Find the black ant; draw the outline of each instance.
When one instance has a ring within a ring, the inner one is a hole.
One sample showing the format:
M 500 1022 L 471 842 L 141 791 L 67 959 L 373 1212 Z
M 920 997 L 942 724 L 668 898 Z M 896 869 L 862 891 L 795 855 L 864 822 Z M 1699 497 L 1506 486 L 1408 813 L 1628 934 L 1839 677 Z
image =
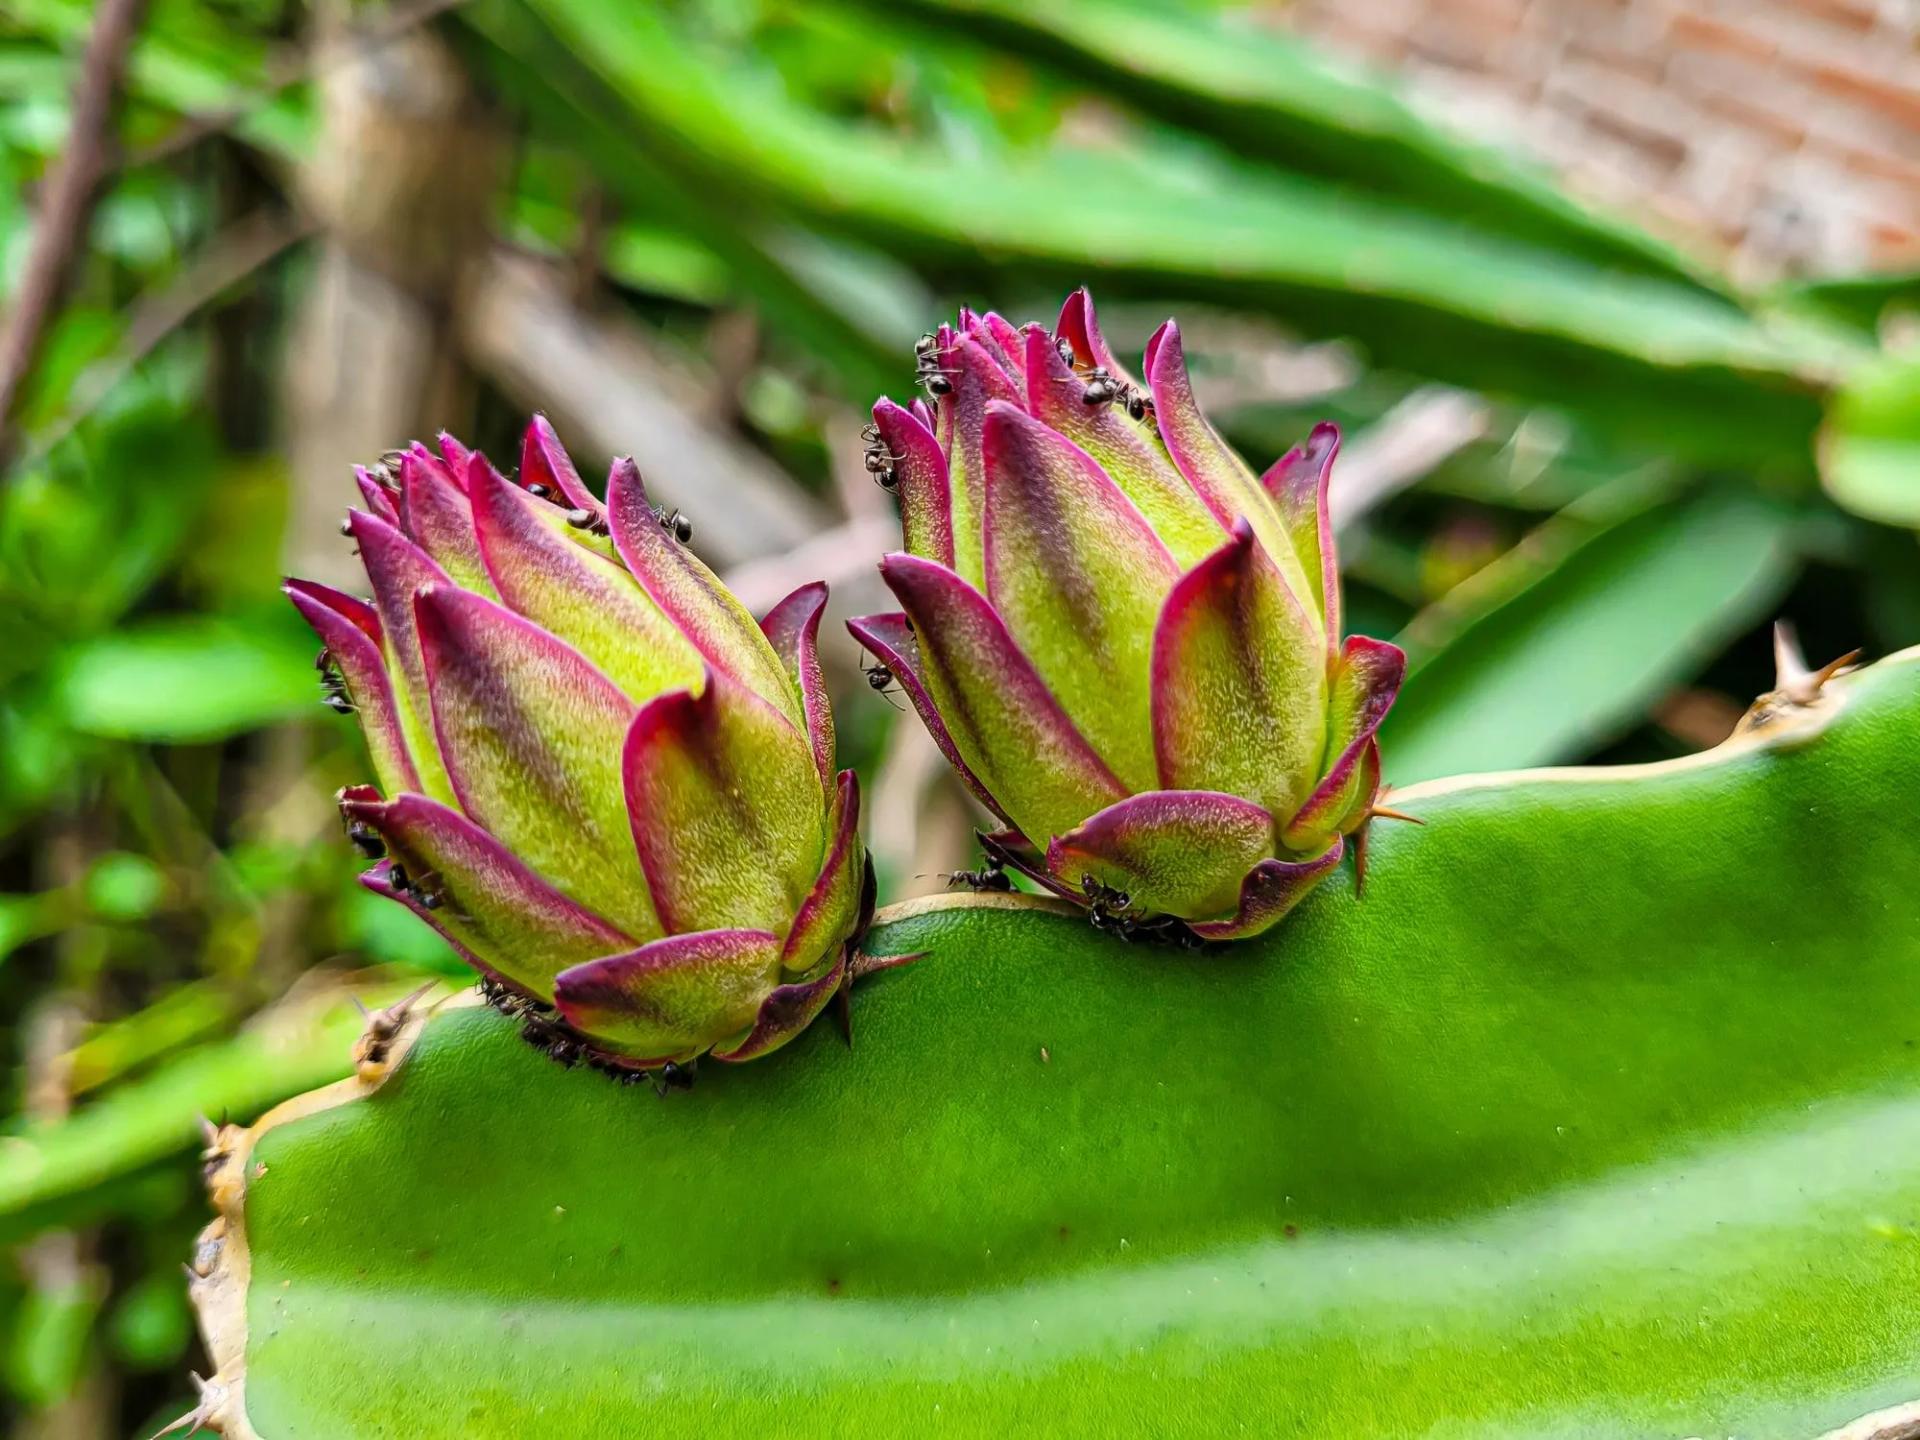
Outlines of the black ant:
M 896 462 L 904 458 L 903 454 L 892 452 L 884 442 L 877 425 L 870 423 L 863 428 L 861 435 L 866 444 L 864 459 L 865 468 L 882 488 L 891 491 L 895 489 L 898 483 L 895 467 Z
M 1095 929 L 1124 941 L 1170 944 L 1189 949 L 1198 949 L 1205 942 L 1180 920 L 1170 916 L 1145 917 L 1133 912 L 1131 894 L 1103 884 L 1091 875 L 1082 875 L 1082 889 L 1087 899 L 1090 922 Z
M 962 870 L 946 874 L 947 887 L 963 886 L 975 892 L 993 891 L 998 892 L 1010 892 L 1014 888 L 1011 879 L 1005 872 L 1002 861 L 990 856 L 979 870 Z
M 583 507 L 569 510 L 564 518 L 571 527 L 593 534 L 603 536 L 609 534 L 609 526 L 604 518 L 591 509 Z
M 324 646 L 316 657 L 315 666 L 320 673 L 324 704 L 337 714 L 346 715 L 354 713 L 356 709 L 346 685 L 344 678 L 334 666 L 330 650 Z
M 371 860 L 376 860 L 385 856 L 386 850 L 383 839 L 371 826 L 355 818 L 347 818 L 345 822 L 347 838 L 362 855 Z
M 1130 417 L 1137 421 L 1143 420 L 1152 411 L 1152 402 L 1136 385 L 1113 376 L 1102 367 L 1095 367 L 1090 373 L 1082 398 L 1083 403 L 1091 407 L 1117 402 L 1125 408 Z
M 877 693 L 889 699 L 889 704 L 893 704 L 896 709 L 901 708 L 890 698 L 898 692 L 894 689 L 895 676 L 888 666 L 880 662 L 861 667 L 868 684 Z
M 411 893 L 422 908 L 431 911 L 440 909 L 445 903 L 446 896 L 438 876 L 429 871 L 417 876 L 410 875 L 400 863 L 394 861 L 389 868 L 389 884 L 396 894 L 404 895 Z
M 930 396 L 939 397 L 951 393 L 953 386 L 949 376 L 955 372 L 940 365 L 940 343 L 936 335 L 928 332 L 915 344 L 916 382 L 923 385 Z
M 662 529 L 671 535 L 682 544 L 690 543 L 694 532 L 692 522 L 677 509 L 669 511 L 657 510 L 654 515 Z

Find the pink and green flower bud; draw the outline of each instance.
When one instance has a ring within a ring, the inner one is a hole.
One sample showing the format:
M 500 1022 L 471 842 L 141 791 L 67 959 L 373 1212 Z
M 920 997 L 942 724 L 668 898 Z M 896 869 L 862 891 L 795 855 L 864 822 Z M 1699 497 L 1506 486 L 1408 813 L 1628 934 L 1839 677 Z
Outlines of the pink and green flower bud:
M 894 673 L 956 771 L 1008 828 L 987 838 L 991 854 L 1123 928 L 1173 919 L 1204 940 L 1248 937 L 1273 925 L 1332 868 L 1374 811 L 1381 783 L 1375 734 L 1402 681 L 1404 655 L 1392 645 L 1358 636 L 1341 641 L 1339 577 L 1326 498 L 1339 435 L 1329 424 L 1259 475 L 1222 440 L 1196 404 L 1177 326 L 1169 321 L 1149 341 L 1138 381 L 1109 352 L 1085 290 L 1069 297 L 1053 330 L 965 313 L 922 348 L 933 408 L 879 401 L 873 419 L 902 511 L 905 551 L 887 556 L 880 569 L 903 609 L 849 622 L 855 637 Z
M 544 418 L 528 427 L 516 481 L 448 436 L 358 475 L 364 504 L 346 522 L 367 570 L 371 602 L 298 579 L 284 588 L 323 641 L 331 695 L 358 712 L 378 785 L 350 787 L 340 799 L 351 836 L 379 861 L 361 879 L 432 924 L 515 1007 L 606 1064 L 638 1071 L 706 1055 L 737 1062 L 770 1052 L 802 1030 L 848 980 L 851 952 L 873 904 L 854 773 L 836 770 L 834 730 L 816 646 L 826 587 L 805 585 L 757 623 L 650 503 L 632 461 L 615 462 L 604 503 L 585 487 Z

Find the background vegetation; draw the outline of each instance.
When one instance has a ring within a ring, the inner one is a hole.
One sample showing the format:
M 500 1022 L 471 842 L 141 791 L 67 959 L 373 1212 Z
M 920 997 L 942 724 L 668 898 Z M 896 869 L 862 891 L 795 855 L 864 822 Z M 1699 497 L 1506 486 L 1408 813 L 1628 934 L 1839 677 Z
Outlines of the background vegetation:
M 275 591 L 283 570 L 345 580 L 348 464 L 444 424 L 510 462 L 528 409 L 549 409 L 589 475 L 625 450 L 696 524 L 695 544 L 760 608 L 814 573 L 833 581 L 841 613 L 873 606 L 872 559 L 889 544 L 890 504 L 859 466 L 861 411 L 878 392 L 908 393 L 915 336 L 961 302 L 1049 320 L 1066 288 L 1087 281 L 1126 350 L 1177 307 L 1215 416 L 1260 464 L 1326 416 L 1347 427 L 1339 493 L 1353 628 L 1401 640 L 1414 665 L 1382 743 L 1395 782 L 1476 768 L 1662 757 L 1716 742 L 1772 673 L 1765 624 L 1792 615 L 1815 658 L 1920 641 L 1915 359 L 1894 347 L 1915 282 L 1847 276 L 1743 294 L 1705 259 L 1581 207 L 1518 163 L 1447 136 L 1375 83 L 1335 70 L 1275 30 L 1205 8 L 994 0 L 700 0 L 654 8 L 592 0 L 478 0 L 377 9 L 266 0 L 0 0 L 0 253 L 9 297 L 0 448 L 0 1053 L 15 1110 L 0 1145 L 0 1380 L 19 1435 L 147 1434 L 189 1405 L 180 1378 L 197 1353 L 178 1269 L 205 1214 L 195 1175 L 196 1114 L 245 1116 L 344 1069 L 353 994 L 371 1000 L 462 967 L 406 915 L 359 892 L 330 797 L 366 771 L 352 726 L 321 709 L 310 638 Z M 917 730 L 860 683 L 853 644 L 833 641 L 844 746 L 872 779 L 872 836 L 890 895 L 931 888 L 970 858 L 969 812 Z

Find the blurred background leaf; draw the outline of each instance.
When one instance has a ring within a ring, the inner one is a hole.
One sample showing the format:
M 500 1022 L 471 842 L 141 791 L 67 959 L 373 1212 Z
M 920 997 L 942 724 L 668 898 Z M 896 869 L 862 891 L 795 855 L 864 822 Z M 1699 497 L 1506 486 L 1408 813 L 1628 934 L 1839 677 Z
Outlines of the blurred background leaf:
M 1209 413 L 1261 465 L 1326 417 L 1346 431 L 1335 491 L 1352 628 L 1401 639 L 1414 667 L 1383 741 L 1394 782 L 1480 767 L 1661 758 L 1716 743 L 1770 677 L 1767 623 L 1789 614 L 1815 658 L 1920 640 L 1919 213 L 1906 230 L 1816 166 L 1830 152 L 1899 176 L 1920 131 L 1856 113 L 1911 34 L 1840 28 L 1829 4 L 1797 17 L 1865 69 L 1852 94 L 1807 85 L 1802 54 L 1754 20 L 1684 3 L 1633 33 L 1633 5 L 1521 6 L 1511 46 L 1473 43 L 1458 7 L 1363 7 L 1031 0 L 674 0 L 437 0 L 327 7 L 280 0 L 7 0 L 0 21 L 0 283 L 10 321 L 42 255 L 62 272 L 0 431 L 0 1031 L 15 1112 L 0 1136 L 0 1378 L 15 1435 L 80 1440 L 151 1432 L 183 1410 L 192 1345 L 176 1268 L 199 1222 L 196 1111 L 242 1116 L 343 1070 L 361 999 L 467 973 L 430 930 L 358 888 L 331 797 L 367 771 L 352 725 L 321 710 L 311 640 L 274 593 L 284 571 L 359 584 L 339 523 L 351 464 L 446 425 L 510 464 L 526 411 L 548 408 L 587 472 L 632 450 L 658 496 L 694 519 L 696 544 L 757 607 L 824 575 L 839 615 L 876 607 L 872 559 L 893 542 L 891 503 L 860 466 L 862 413 L 878 392 L 909 393 L 913 339 L 963 302 L 1049 319 L 1067 287 L 1089 282 L 1123 352 L 1177 309 Z M 870 837 L 890 896 L 932 889 L 972 859 L 972 809 L 918 729 L 865 688 L 852 643 L 827 639 L 844 756 L 869 778 Z M 1730 129 L 1743 88 L 1788 98 L 1807 134 L 1771 153 L 1772 179 L 1806 177 L 1812 215 L 1742 177 L 1763 128 Z M 130 16 L 123 77 L 102 113 L 75 103 L 103 58 L 87 49 L 106 15 Z M 55 179 L 77 153 L 99 170 L 71 235 L 45 247 Z M 1729 97 L 1685 88 L 1726 71 L 1698 47 L 1726 33 L 1769 59 Z M 1663 156 L 1662 123 L 1701 143 L 1599 188 L 1565 154 Z M 1507 80 L 1531 89 L 1539 124 L 1472 123 Z M 1524 54 L 1559 57 L 1546 75 L 1502 76 Z M 1685 183 L 1717 198 L 1689 219 L 1673 203 Z M 1794 239 L 1852 224 L 1853 248 Z

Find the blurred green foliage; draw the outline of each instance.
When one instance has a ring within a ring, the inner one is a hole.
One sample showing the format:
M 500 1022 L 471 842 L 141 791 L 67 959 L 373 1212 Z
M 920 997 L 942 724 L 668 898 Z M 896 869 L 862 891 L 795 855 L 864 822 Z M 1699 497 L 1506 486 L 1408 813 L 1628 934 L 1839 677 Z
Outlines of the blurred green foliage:
M 1414 668 L 1385 738 L 1389 779 L 1586 758 L 1651 758 L 1704 744 L 1770 676 L 1764 622 L 1792 614 L 1814 658 L 1920 640 L 1920 371 L 1895 342 L 1920 300 L 1913 277 L 1835 277 L 1753 293 L 1623 217 L 1595 214 L 1519 161 L 1448 135 L 1375 81 L 1341 71 L 1274 28 L 1204 5 L 1007 0 L 679 0 L 472 0 L 423 17 L 474 76 L 512 155 L 485 217 L 500 242 L 588 272 L 595 303 L 671 349 L 698 354 L 731 318 L 757 319 L 753 352 L 715 401 L 724 425 L 823 498 L 851 410 L 910 387 L 913 338 L 960 302 L 1047 317 L 1067 286 L 1090 282 L 1116 339 L 1132 347 L 1178 307 L 1224 425 L 1259 463 L 1330 415 L 1360 451 L 1438 384 L 1474 392 L 1486 422 L 1387 492 L 1346 535 L 1353 624 L 1407 644 Z M 382 973 L 353 982 L 369 996 L 462 967 L 410 917 L 365 895 L 325 821 L 332 791 L 364 770 L 351 726 L 321 713 L 308 639 L 273 591 L 294 508 L 277 376 L 312 266 L 297 246 L 215 286 L 154 333 L 152 320 L 252 205 L 299 213 L 302 167 L 327 160 L 308 10 L 294 0 L 155 0 L 138 34 L 112 162 L 73 280 L 11 423 L 20 442 L 0 490 L 0 1045 L 19 1111 L 0 1141 L 0 1223 L 18 1262 L 0 1270 L 0 1380 L 21 1412 L 52 1412 L 105 1385 L 116 1434 L 178 1414 L 189 1334 L 176 1269 L 202 1213 L 192 1173 L 196 1110 L 244 1115 L 342 1069 L 355 1016 L 312 970 Z M 66 141 L 71 86 L 94 8 L 88 0 L 9 0 L 0 24 L 0 274 L 11 292 L 28 250 L 34 189 Z M 843 737 L 866 765 L 894 715 L 860 692 L 843 698 Z M 492 446 L 513 432 L 519 409 L 483 383 L 474 432 Z M 48 1236 L 72 1239 L 86 1263 L 68 1274 L 34 1256 Z M 1267 377 L 1312 359 L 1319 380 L 1276 388 Z M 364 6 L 355 23 L 397 28 L 405 13 Z M 256 1018 L 299 983 L 283 1014 Z

